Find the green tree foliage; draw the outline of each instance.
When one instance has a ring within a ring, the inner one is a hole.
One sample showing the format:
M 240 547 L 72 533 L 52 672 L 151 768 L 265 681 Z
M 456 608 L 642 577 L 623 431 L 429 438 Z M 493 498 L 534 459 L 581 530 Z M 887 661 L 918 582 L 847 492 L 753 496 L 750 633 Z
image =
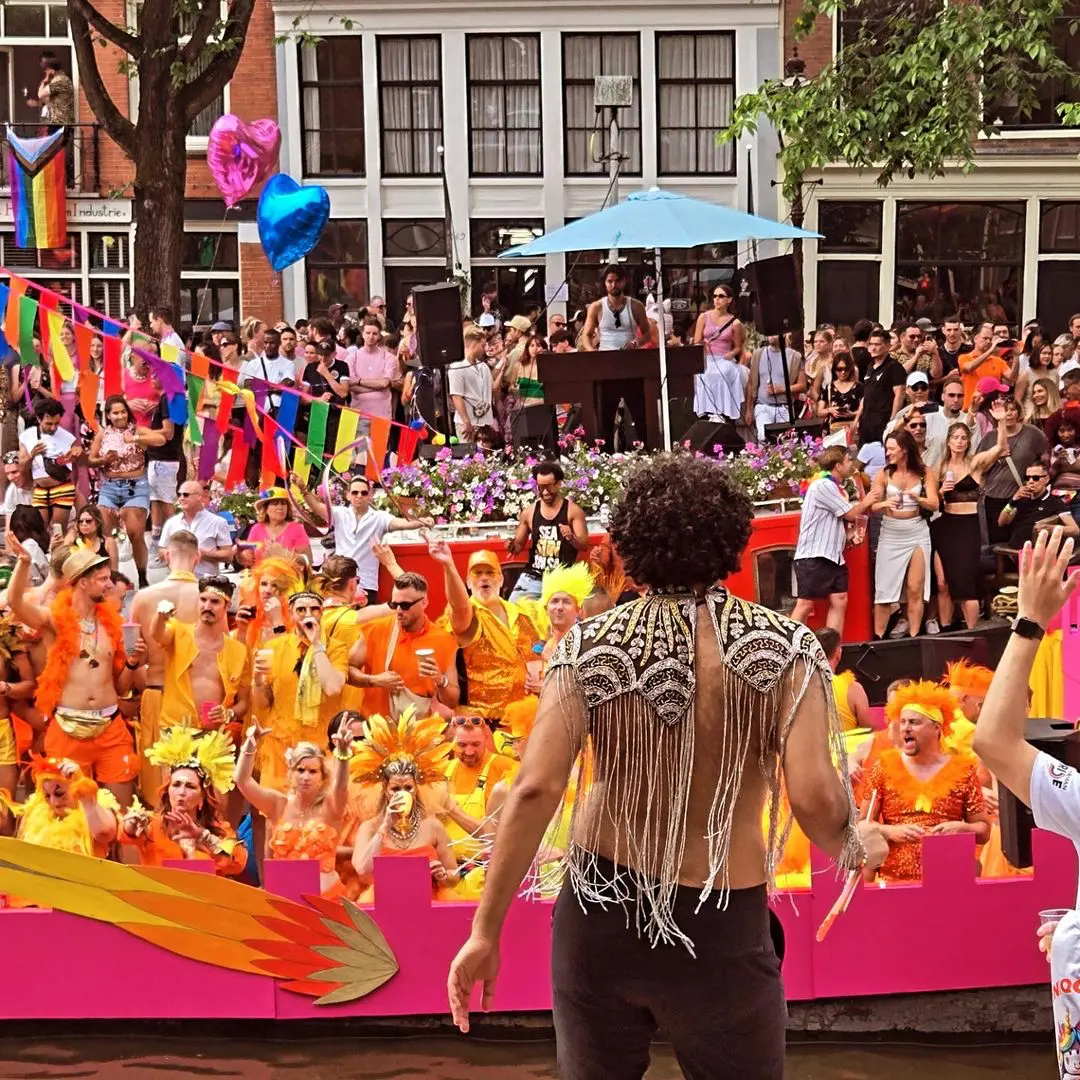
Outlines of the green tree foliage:
M 1057 22 L 1076 8 L 1064 0 L 807 0 L 793 27 L 796 42 L 808 36 L 821 16 L 855 21 L 862 14 L 862 22 L 823 71 L 793 85 L 772 79 L 736 101 L 730 126 L 717 136 L 722 142 L 739 138 L 768 121 L 780 134 L 784 195 L 791 203 L 798 199 L 804 177 L 834 161 L 875 172 L 882 187 L 898 174 L 940 176 L 950 167 L 969 172 L 975 167 L 979 134 L 995 138 L 1009 119 L 1029 116 L 1038 104 L 1040 91 L 1051 80 L 1074 92 L 1080 79 L 1054 49 L 1050 36 Z M 1063 123 L 1080 123 L 1080 106 L 1059 106 Z M 1068 33 L 1076 33 L 1078 22 L 1067 25 Z

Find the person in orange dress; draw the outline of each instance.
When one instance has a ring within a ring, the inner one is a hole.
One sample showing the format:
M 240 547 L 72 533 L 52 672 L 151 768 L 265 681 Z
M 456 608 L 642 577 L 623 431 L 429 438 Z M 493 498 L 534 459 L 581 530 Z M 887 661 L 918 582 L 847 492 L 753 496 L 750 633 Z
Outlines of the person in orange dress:
M 167 769 L 169 778 L 160 795 L 161 811 L 150 813 L 136 801 L 124 817 L 119 835 L 121 842 L 136 846 L 142 866 L 160 866 L 165 862 L 182 860 L 213 861 L 217 875 L 234 876 L 243 872 L 247 862 L 247 850 L 228 824 L 221 801 L 231 788 L 234 757 L 233 743 L 226 733 L 219 730 L 202 733 L 191 728 L 172 728 L 145 752 L 152 764 Z
M 368 736 L 357 752 L 357 772 L 362 781 L 380 786 L 377 814 L 358 829 L 352 859 L 354 869 L 363 888 L 359 899 L 362 904 L 374 901 L 373 872 L 375 857 L 413 857 L 426 859 L 431 873 L 433 893 L 436 899 L 451 899 L 459 878 L 449 838 L 439 819 L 428 811 L 421 797 L 421 788 L 443 778 L 450 749 L 441 717 L 433 716 L 418 720 L 410 709 L 395 723 L 375 715 L 368 720 Z
M 262 785 L 252 778 L 258 738 L 268 730 L 250 727 L 236 764 L 235 781 L 240 792 L 267 821 L 266 853 L 271 859 L 312 860 L 319 863 L 321 895 L 332 898 L 345 895 L 345 888 L 336 870 L 339 835 L 348 797 L 350 759 L 352 755 L 353 731 L 349 724 L 339 724 L 332 739 L 334 766 L 332 775 L 323 748 L 312 742 L 301 740 L 285 751 L 289 790 L 284 793 Z
M 869 774 L 865 789 L 863 815 L 876 794 L 874 817 L 883 824 L 890 851 L 878 872 L 884 881 L 918 881 L 922 871 L 922 838 L 927 835 L 973 833 L 979 845 L 989 839 L 990 825 L 978 779 L 976 761 L 971 755 L 951 753 L 942 746 L 943 735 L 947 737 L 957 705 L 954 697 L 937 683 L 918 681 L 896 692 L 886 706 L 886 718 L 897 726 L 901 747 L 883 752 Z

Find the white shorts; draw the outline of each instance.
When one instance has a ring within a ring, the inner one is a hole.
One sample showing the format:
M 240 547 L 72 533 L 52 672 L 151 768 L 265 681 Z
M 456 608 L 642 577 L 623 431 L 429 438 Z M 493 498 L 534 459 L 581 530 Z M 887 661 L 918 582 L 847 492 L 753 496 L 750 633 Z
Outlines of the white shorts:
M 172 505 L 176 503 L 177 497 L 179 462 L 160 461 L 152 460 L 147 464 L 147 474 L 151 491 L 151 500 Z

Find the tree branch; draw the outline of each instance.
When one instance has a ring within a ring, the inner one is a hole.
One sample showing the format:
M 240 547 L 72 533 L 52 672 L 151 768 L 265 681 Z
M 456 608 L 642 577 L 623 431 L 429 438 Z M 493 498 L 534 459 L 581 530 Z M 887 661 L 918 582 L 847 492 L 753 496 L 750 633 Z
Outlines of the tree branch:
M 136 60 L 142 55 L 142 43 L 135 37 L 122 30 L 100 13 L 89 0 L 69 0 L 70 16 L 76 16 L 85 22 L 104 38 Z
M 202 0 L 203 6 L 188 41 L 183 47 L 180 54 L 180 60 L 184 63 L 190 65 L 198 58 L 210 34 L 219 21 L 221 14 L 221 6 L 219 0 Z
M 256 0 L 233 0 L 222 35 L 222 45 L 233 42 L 233 49 L 223 49 L 216 54 L 205 70 L 187 84 L 178 96 L 177 102 L 189 125 L 218 95 L 233 76 L 244 46 L 250 21 L 255 8 Z
M 98 58 L 101 52 L 95 45 L 91 33 L 90 23 L 81 12 L 82 0 L 73 0 L 73 4 L 69 9 L 69 24 L 80 74 L 80 83 L 95 116 L 101 123 L 105 131 L 131 159 L 135 159 L 136 127 L 115 104 L 104 84 L 98 65 Z

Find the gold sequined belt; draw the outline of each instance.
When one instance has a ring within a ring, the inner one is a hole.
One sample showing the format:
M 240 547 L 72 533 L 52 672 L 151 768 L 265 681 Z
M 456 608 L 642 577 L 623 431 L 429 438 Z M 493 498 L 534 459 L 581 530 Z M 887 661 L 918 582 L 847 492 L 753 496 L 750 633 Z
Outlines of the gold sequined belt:
M 54 714 L 54 719 L 64 733 L 77 740 L 91 740 L 101 735 L 117 713 L 117 705 L 100 710 L 84 709 L 75 709 L 63 707 L 57 707 Z

